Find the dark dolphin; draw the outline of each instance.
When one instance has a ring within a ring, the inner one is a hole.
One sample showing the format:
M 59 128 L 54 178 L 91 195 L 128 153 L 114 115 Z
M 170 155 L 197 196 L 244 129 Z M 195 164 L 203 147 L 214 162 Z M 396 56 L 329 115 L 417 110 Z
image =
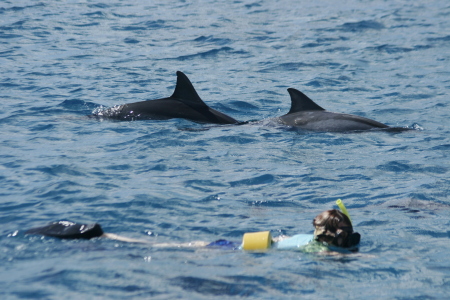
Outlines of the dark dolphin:
M 307 130 L 319 131 L 336 132 L 357 131 L 375 129 L 395 129 L 382 123 L 366 118 L 355 115 L 331 112 L 327 111 L 318 105 L 308 97 L 301 92 L 293 88 L 289 88 L 288 91 L 291 97 L 291 109 L 287 114 L 275 119 L 285 125 L 299 128 Z
M 148 119 L 165 120 L 175 118 L 182 118 L 201 123 L 228 124 L 236 124 L 238 121 L 222 113 L 211 108 L 202 101 L 187 76 L 178 70 L 177 75 L 177 81 L 174 93 L 170 97 L 159 99 L 126 104 L 106 109 L 95 114 L 96 117 L 105 118 L 109 118 L 121 120 L 144 120 Z

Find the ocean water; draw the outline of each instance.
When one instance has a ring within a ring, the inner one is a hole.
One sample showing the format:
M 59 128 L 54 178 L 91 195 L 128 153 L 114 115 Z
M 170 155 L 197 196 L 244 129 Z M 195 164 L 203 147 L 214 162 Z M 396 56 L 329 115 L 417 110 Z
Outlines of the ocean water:
M 222 299 L 238 297 L 253 299 L 442 299 L 450 297 L 450 108 L 450 4 L 446 1 L 283 1 L 83 1 L 42 1 L 21 0 L 0 2 L 0 182 L 0 297 L 4 299 Z M 274 236 L 312 232 L 311 220 L 321 211 L 334 208 L 337 198 L 343 199 L 362 238 L 359 252 L 351 255 L 323 255 L 289 251 L 254 253 L 186 248 L 161 248 L 102 239 L 66 241 L 23 234 L 27 229 L 59 220 L 101 224 L 104 231 L 158 243 L 183 243 L 196 240 L 211 241 L 221 238 L 239 241 L 245 232 L 270 230 Z M 174 90 L 177 70 L 185 72 L 204 101 L 212 107 L 241 121 L 261 120 L 265 122 L 236 126 L 216 126 L 181 120 L 122 122 L 90 119 L 86 116 L 99 108 L 169 96 Z M 290 109 L 289 87 L 299 89 L 327 110 L 362 115 L 387 124 L 415 129 L 404 132 L 327 133 L 298 131 L 270 125 L 266 120 L 285 114 Z

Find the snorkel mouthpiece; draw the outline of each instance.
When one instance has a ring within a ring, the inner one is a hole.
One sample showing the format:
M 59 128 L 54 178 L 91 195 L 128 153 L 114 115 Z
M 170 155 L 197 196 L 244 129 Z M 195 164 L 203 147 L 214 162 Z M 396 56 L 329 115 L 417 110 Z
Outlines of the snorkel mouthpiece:
M 337 206 L 339 207 L 342 212 L 343 213 L 349 218 L 350 222 L 352 222 L 349 214 L 344 204 L 341 199 L 338 199 L 336 202 Z

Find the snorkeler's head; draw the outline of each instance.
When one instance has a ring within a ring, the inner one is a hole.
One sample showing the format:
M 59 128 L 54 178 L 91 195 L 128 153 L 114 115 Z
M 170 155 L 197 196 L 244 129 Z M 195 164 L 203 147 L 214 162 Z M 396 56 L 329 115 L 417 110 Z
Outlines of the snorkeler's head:
M 360 240 L 360 234 L 356 232 L 353 232 L 353 228 L 350 220 L 345 214 L 338 210 L 328 210 L 320 214 L 313 220 L 313 224 L 315 228 L 314 236 L 317 241 L 325 243 L 329 245 L 340 247 L 349 248 L 358 245 Z

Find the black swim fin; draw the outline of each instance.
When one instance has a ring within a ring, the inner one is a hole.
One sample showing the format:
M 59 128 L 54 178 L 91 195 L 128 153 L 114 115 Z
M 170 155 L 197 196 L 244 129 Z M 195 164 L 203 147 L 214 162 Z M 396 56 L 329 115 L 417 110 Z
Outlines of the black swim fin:
M 100 225 L 96 223 L 92 224 L 79 224 L 68 221 L 58 221 L 43 227 L 34 228 L 27 231 L 24 233 L 29 234 L 41 235 L 65 239 L 89 239 L 102 236 L 104 233 Z

